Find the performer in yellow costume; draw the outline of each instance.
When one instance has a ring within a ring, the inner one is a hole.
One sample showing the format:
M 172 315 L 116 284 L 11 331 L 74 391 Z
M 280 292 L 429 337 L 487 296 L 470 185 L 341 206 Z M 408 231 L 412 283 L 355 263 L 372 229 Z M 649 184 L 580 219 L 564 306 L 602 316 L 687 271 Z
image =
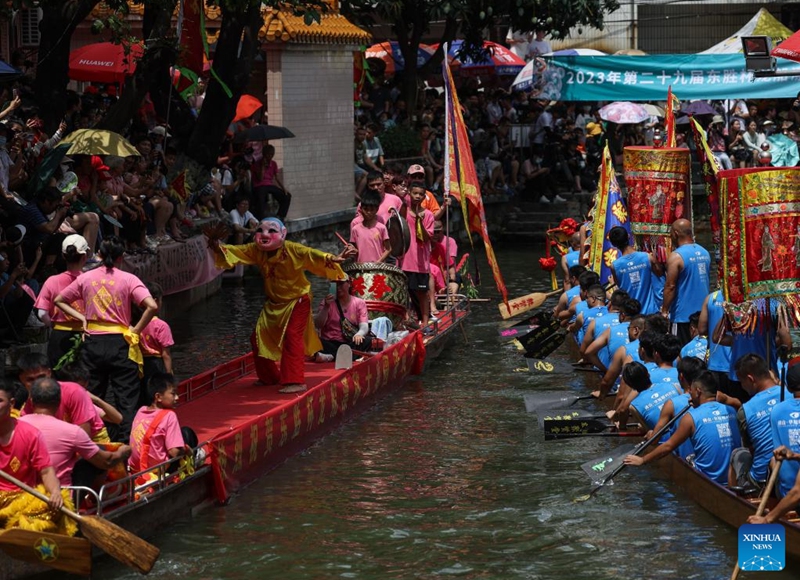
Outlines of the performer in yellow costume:
M 251 339 L 257 375 L 260 381 L 268 385 L 280 383 L 282 393 L 296 393 L 305 391 L 304 356 L 311 356 L 322 348 L 314 327 L 311 312 L 310 284 L 305 275 L 305 270 L 332 281 L 347 279 L 340 266 L 344 258 L 286 240 L 286 227 L 277 218 L 267 218 L 261 222 L 255 236 L 255 242 L 244 245 L 219 244 L 218 240 L 209 240 L 217 267 L 228 269 L 238 264 L 254 265 L 259 268 L 263 277 L 266 300 Z

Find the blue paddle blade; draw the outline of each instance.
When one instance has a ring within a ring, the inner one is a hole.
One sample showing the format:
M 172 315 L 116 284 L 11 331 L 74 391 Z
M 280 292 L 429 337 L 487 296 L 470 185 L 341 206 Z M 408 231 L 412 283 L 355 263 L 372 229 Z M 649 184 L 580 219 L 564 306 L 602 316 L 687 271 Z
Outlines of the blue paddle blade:
M 607 455 L 596 458 L 586 462 L 581 465 L 581 469 L 590 477 L 593 483 L 597 483 L 601 481 L 618 467 L 626 456 L 631 454 L 636 450 L 637 445 L 631 444 L 627 444 L 610 451 Z

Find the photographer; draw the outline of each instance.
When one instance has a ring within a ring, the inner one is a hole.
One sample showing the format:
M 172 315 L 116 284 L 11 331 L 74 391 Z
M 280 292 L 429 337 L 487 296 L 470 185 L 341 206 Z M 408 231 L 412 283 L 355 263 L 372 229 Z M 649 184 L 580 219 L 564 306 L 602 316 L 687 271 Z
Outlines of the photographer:
M 38 193 L 34 199 L 21 209 L 18 217 L 21 224 L 25 226 L 27 232 L 22 245 L 25 263 L 31 263 L 35 257 L 37 247 L 41 246 L 46 265 L 52 265 L 61 253 L 61 243 L 67 235 L 57 232 L 69 214 L 69 196 L 64 197 L 57 188 L 51 186 L 45 188 Z

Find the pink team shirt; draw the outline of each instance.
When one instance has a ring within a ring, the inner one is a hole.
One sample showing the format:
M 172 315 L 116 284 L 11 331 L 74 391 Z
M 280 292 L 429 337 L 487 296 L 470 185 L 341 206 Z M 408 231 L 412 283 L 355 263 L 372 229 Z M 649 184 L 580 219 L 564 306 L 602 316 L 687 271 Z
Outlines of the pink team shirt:
M 56 413 L 56 418 L 71 424 L 79 426 L 87 422 L 94 426 L 97 413 L 88 392 L 80 384 L 69 382 L 59 382 L 61 389 L 61 401 L 58 409 Z M 28 399 L 23 408 L 21 414 L 26 415 L 33 413 L 33 408 L 32 401 Z
M 144 356 L 161 356 L 164 350 L 174 345 L 173 337 L 169 325 L 158 317 L 154 317 L 143 330 L 141 334 L 140 347 Z
M 357 262 L 378 262 L 384 253 L 384 243 L 389 240 L 388 231 L 383 223 L 377 222 L 371 227 L 364 226 L 363 222 L 356 223 L 355 219 L 351 226 L 350 242 L 356 245 L 358 251 Z
M 377 216 L 378 222 L 385 224 L 387 223 L 391 214 L 390 210 L 393 208 L 399 212 L 404 203 L 400 197 L 394 194 L 386 192 L 378 209 Z M 361 206 L 359 204 L 357 208 L 357 213 L 351 224 L 351 229 L 353 224 L 363 222 L 363 217 L 359 211 Z
M 52 323 L 77 322 L 55 306 L 54 301 L 56 297 L 82 274 L 66 271 L 60 274 L 51 276 L 45 281 L 35 302 L 35 308 L 48 312 Z M 85 313 L 85 306 L 83 300 L 80 298 L 69 304 L 79 312 Z
M 411 215 L 410 210 L 406 217 L 410 234 L 410 244 L 408 252 L 402 258 L 402 269 L 407 272 L 418 273 L 429 273 L 430 269 L 431 253 L 431 240 L 424 242 L 418 240 L 416 232 L 416 217 Z M 422 226 L 429 236 L 432 235 L 435 220 L 432 213 L 427 210 L 422 210 Z
M 22 417 L 20 421 L 30 424 L 40 431 L 61 486 L 72 486 L 72 470 L 79 457 L 87 460 L 98 454 L 99 448 L 81 428 L 47 415 L 39 414 L 32 414 Z
M 31 487 L 36 487 L 40 479 L 39 472 L 47 467 L 52 465 L 44 438 L 37 428 L 20 420 L 15 420 L 15 427 L 8 445 L 0 445 L 0 469 L 10 474 Z M 0 491 L 20 491 L 15 485 L 0 478 Z
M 184 444 L 177 416 L 173 410 L 168 410 L 166 415 L 156 427 L 150 439 L 149 459 L 147 465 L 152 466 L 162 463 L 170 459 L 168 449 L 183 448 Z M 133 420 L 130 442 L 132 451 L 128 464 L 133 471 L 139 469 L 140 456 L 143 440 L 154 418 L 163 410 L 146 407 L 141 407 Z
M 335 300 L 328 305 L 328 316 L 326 321 L 320 330 L 320 334 L 321 338 L 337 342 L 346 342 L 341 330 L 340 317 Z M 357 326 L 362 323 L 368 323 L 368 318 L 366 302 L 362 299 L 351 295 L 349 303 L 346 306 L 342 303 L 342 310 L 346 318 L 351 322 Z
M 85 304 L 85 315 L 88 322 L 101 322 L 118 324 L 126 328 L 131 325 L 131 302 L 140 305 L 146 298 L 150 297 L 150 293 L 140 279 L 134 275 L 115 268 L 109 270 L 102 266 L 80 276 L 61 292 L 61 296 L 66 302 L 71 303 L 79 299 L 83 299 Z M 90 330 L 88 334 L 115 334 L 112 332 L 98 330 Z
M 433 261 L 430 265 L 430 273 L 434 280 L 434 291 L 437 292 L 444 289 L 445 285 L 445 280 L 442 271 Z

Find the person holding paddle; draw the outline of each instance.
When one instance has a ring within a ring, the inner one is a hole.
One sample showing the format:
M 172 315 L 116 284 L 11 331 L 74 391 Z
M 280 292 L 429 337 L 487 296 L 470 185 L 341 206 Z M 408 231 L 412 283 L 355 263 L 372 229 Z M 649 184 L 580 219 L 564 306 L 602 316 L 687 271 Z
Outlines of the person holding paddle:
M 693 382 L 690 389 L 692 408 L 682 418 L 674 434 L 665 442 L 649 453 L 643 456 L 629 455 L 625 457 L 624 464 L 631 466 L 641 466 L 670 454 L 686 440 L 691 440 L 695 452 L 694 467 L 699 471 L 717 483 L 724 486 L 728 481 L 728 467 L 733 449 L 740 445 L 741 440 L 736 421 L 734 409 L 717 401 L 717 384 L 714 375 L 705 370 Z

